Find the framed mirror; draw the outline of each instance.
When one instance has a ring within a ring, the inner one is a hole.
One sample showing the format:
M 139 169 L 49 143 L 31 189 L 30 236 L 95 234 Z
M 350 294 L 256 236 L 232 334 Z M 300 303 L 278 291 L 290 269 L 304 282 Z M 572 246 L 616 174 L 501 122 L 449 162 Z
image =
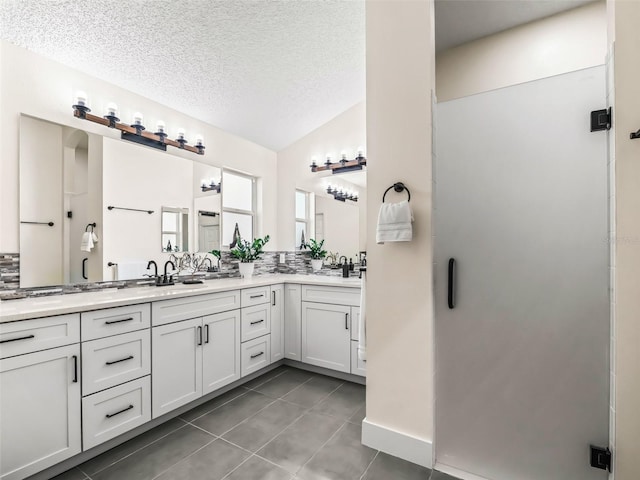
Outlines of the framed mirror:
M 175 252 L 188 251 L 189 241 L 188 229 L 189 221 L 189 208 L 166 207 L 162 206 L 161 231 L 161 251 L 170 253 Z

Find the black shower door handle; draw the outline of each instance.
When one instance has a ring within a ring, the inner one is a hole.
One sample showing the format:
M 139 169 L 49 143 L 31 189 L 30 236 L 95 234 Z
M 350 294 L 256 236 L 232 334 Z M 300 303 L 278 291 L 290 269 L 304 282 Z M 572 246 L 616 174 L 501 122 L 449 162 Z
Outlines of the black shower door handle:
M 456 263 L 454 258 L 450 258 L 448 264 L 448 305 L 449 309 L 453 309 L 455 306 L 455 263 Z

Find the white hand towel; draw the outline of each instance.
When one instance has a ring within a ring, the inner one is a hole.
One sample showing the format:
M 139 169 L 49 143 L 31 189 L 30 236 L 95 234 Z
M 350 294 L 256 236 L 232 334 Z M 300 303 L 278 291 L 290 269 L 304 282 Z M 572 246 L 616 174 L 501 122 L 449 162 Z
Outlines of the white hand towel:
M 358 321 L 358 342 L 357 351 L 359 360 L 366 362 L 366 312 L 365 308 L 366 300 L 366 293 L 365 289 L 366 281 L 366 272 L 362 271 L 361 295 L 360 298 L 360 313 Z
M 92 233 L 90 232 L 84 232 L 82 237 L 81 244 L 81 248 L 80 246 L 81 251 L 90 252 L 91 252 L 92 248 L 94 248 L 94 243 L 92 237 Z
M 96 232 L 91 231 L 91 238 L 94 244 L 98 242 L 98 238 L 96 234 L 94 233 Z
M 376 233 L 376 243 L 381 244 L 387 242 L 403 242 L 412 240 L 412 227 L 413 215 L 408 201 L 396 203 L 383 203 L 380 208 Z

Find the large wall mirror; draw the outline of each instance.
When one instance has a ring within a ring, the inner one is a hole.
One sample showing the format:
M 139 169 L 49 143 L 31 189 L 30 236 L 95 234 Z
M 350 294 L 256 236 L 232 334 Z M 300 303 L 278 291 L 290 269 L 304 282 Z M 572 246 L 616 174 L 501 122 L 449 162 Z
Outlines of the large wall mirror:
M 221 168 L 172 154 L 23 115 L 20 125 L 20 287 L 25 288 L 137 278 L 146 273 L 146 262 L 154 259 L 160 266 L 168 260 L 170 253 L 189 251 L 206 252 L 220 248 L 221 195 L 216 191 L 202 191 L 203 179 L 221 181 Z

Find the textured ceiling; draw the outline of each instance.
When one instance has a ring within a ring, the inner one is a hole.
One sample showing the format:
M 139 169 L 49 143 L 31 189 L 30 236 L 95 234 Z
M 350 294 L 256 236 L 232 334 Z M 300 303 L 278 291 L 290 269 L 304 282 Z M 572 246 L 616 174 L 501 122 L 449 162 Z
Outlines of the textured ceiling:
M 147 97 L 272 149 L 280 150 L 365 98 L 365 9 L 363 0 L 0 0 L 0 37 L 13 43 Z M 440 50 L 589 2 L 584 0 L 436 0 L 436 46 Z

